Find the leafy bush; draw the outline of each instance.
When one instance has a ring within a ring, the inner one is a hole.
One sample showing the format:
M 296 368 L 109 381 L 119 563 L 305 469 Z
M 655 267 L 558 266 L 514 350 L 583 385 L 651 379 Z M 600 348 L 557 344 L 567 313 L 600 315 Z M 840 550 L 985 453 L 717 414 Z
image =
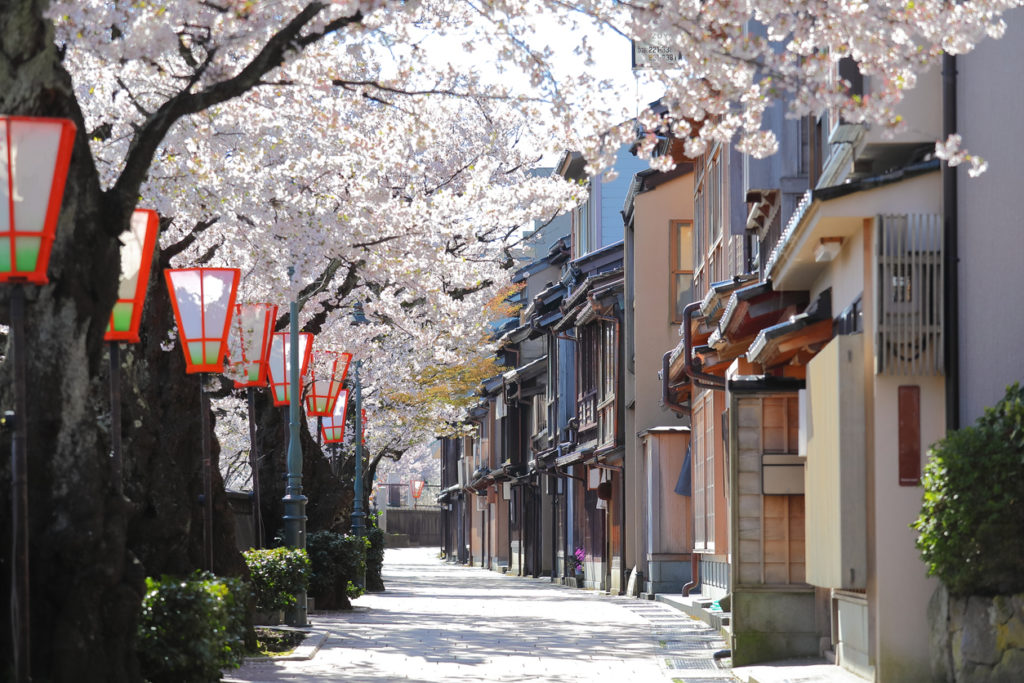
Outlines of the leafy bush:
M 306 550 L 281 547 L 268 549 L 251 549 L 243 553 L 250 575 L 257 609 L 270 611 L 284 609 L 296 603 L 296 594 L 305 591 L 308 587 L 310 572 L 310 563 Z
M 1006 594 L 1024 591 L 1024 392 L 1018 384 L 1013 384 L 999 403 L 988 409 L 975 425 L 952 432 L 932 446 L 923 477 L 924 499 L 920 516 L 911 526 L 919 532 L 916 543 L 931 575 L 937 576 L 953 595 L 979 595 Z
M 310 594 L 316 598 L 318 605 L 329 609 L 334 608 L 351 609 L 349 599 L 358 597 L 363 594 L 363 589 L 357 585 L 366 570 L 366 554 L 367 540 L 350 534 L 341 534 L 328 531 L 318 531 L 307 535 L 307 546 L 313 573 L 310 584 Z
M 374 524 L 366 530 L 366 537 L 368 542 L 366 562 L 366 591 L 371 592 L 385 592 L 385 587 L 382 576 L 382 570 L 385 547 L 385 533 Z
M 176 683 L 182 681 L 220 681 L 222 668 L 238 668 L 244 656 L 246 585 L 241 579 L 217 577 L 205 572 L 199 572 L 187 579 L 167 577 L 145 579 L 147 591 L 142 604 L 142 613 L 138 629 L 138 652 L 143 674 L 152 683 Z

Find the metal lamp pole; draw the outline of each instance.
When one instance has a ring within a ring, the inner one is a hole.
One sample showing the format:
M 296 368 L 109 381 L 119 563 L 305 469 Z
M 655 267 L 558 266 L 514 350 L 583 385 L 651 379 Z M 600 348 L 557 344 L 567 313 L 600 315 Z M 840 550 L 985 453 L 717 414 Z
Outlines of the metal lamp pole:
M 352 532 L 358 537 L 363 537 L 365 528 L 365 515 L 362 504 L 363 492 L 362 472 L 363 454 L 362 434 L 361 381 L 360 373 L 362 361 L 356 359 L 355 364 L 355 461 L 354 498 L 352 518 Z
M 290 302 L 289 369 L 289 439 L 287 455 L 287 482 L 284 499 L 284 528 L 286 545 L 293 548 L 306 548 L 306 518 L 305 507 L 308 499 L 302 494 L 302 453 L 299 434 L 299 375 L 300 371 L 298 305 L 294 300 Z M 289 620 L 290 625 L 301 627 L 307 625 L 306 592 L 296 594 L 297 602 Z

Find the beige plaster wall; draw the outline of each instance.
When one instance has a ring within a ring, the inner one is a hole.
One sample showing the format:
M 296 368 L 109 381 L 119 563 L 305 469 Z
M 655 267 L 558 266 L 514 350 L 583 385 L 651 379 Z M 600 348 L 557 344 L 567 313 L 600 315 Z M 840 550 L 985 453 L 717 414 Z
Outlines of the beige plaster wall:
M 681 420 L 660 405 L 661 385 L 658 376 L 663 354 L 679 342 L 679 326 L 670 321 L 670 258 L 669 249 L 670 221 L 675 220 L 692 220 L 693 175 L 689 174 L 663 184 L 654 190 L 637 196 L 635 204 L 635 242 L 634 283 L 636 299 L 635 318 L 635 392 L 636 399 L 634 432 L 628 436 L 635 441 L 635 433 L 657 426 L 682 424 Z
M 916 533 L 908 526 L 916 519 L 920 509 L 923 491 L 920 486 L 899 486 L 898 467 L 898 411 L 897 390 L 900 385 L 919 385 L 921 401 L 921 455 L 923 467 L 928 447 L 945 434 L 944 381 L 942 377 L 899 377 L 876 375 L 873 396 L 874 410 L 874 482 L 876 511 L 868 542 L 874 544 L 874 594 L 869 593 L 869 602 L 876 619 L 874 634 L 876 671 L 879 681 L 930 681 L 927 607 L 930 598 L 937 586 L 937 580 L 926 577 L 926 569 L 914 544 Z
M 828 287 L 832 287 L 832 311 L 833 317 L 837 315 L 860 295 L 863 290 L 864 259 L 863 236 L 862 231 L 858 231 L 844 238 L 840 252 L 831 263 L 831 267 L 814 283 L 810 290 L 811 300 Z
M 693 219 L 693 174 L 688 174 L 672 180 L 636 197 L 634 207 L 634 269 L 633 276 L 635 296 L 634 321 L 634 371 L 635 382 L 632 393 L 636 397 L 633 410 L 627 410 L 626 430 L 626 567 L 631 568 L 637 564 L 644 537 L 646 482 L 638 433 L 655 426 L 685 424 L 682 420 L 660 405 L 661 387 L 658 377 L 662 355 L 678 343 L 679 326 L 670 321 L 670 221 Z

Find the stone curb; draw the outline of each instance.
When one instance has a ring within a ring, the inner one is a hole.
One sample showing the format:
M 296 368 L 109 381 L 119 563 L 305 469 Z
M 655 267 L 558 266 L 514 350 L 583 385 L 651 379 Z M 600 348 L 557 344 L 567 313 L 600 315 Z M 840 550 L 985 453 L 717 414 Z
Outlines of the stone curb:
M 291 654 L 271 657 L 265 656 L 257 656 L 245 657 L 245 662 L 290 661 L 299 661 L 310 660 L 315 656 L 331 633 L 328 631 L 322 631 L 310 630 L 300 644 L 293 650 Z M 230 678 L 221 679 L 226 683 L 230 683 Z M 301 630 L 305 631 L 305 629 L 296 629 Z

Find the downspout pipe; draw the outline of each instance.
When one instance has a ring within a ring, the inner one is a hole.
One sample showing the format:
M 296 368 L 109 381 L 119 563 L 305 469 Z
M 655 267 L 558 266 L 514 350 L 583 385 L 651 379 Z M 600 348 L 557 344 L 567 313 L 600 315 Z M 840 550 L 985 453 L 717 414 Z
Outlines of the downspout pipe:
M 958 429 L 960 425 L 959 312 L 958 271 L 958 187 L 957 170 L 944 163 L 942 171 L 942 183 L 944 226 L 944 287 L 945 293 L 944 320 L 945 324 L 944 349 L 946 416 L 946 431 Z M 955 56 L 944 52 L 942 59 L 943 140 L 957 131 L 957 72 Z
M 701 302 L 696 300 L 684 307 L 682 317 L 684 348 L 684 372 L 696 383 L 705 388 L 716 390 L 725 390 L 725 378 L 695 370 L 692 363 L 692 343 L 691 320 L 695 311 L 699 310 Z

